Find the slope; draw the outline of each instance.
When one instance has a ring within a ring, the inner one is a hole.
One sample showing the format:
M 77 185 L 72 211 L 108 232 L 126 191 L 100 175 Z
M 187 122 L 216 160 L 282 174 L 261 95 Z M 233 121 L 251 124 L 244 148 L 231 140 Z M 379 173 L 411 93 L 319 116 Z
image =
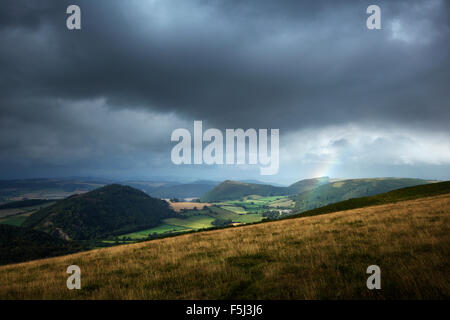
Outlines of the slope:
M 296 204 L 295 211 L 300 212 L 324 206 L 333 203 L 349 199 L 374 195 L 406 187 L 420 185 L 430 183 L 430 181 L 420 179 L 398 178 L 372 178 L 368 179 L 355 179 L 343 180 L 319 186 L 311 190 L 304 192 L 292 197 Z
M 450 299 L 450 286 L 448 258 L 450 254 L 450 194 L 436 196 L 322 215 L 198 233 L 129 245 L 115 247 L 9 266 L 0 267 L 0 299 L 229 299 Z M 65 268 L 74 263 L 82 267 L 82 290 L 67 290 Z M 382 290 L 368 290 L 366 286 L 366 268 L 374 264 L 380 266 L 382 273 Z M 40 277 L 28 277 L 38 269 Z
M 55 238 L 43 232 L 9 225 L 0 225 L 0 264 L 13 263 L 67 254 L 83 250 L 83 246 L 75 242 L 71 242 Z
M 200 200 L 204 202 L 214 202 L 228 200 L 235 200 L 251 195 L 257 195 L 265 197 L 270 196 L 278 196 L 291 195 L 306 191 L 329 182 L 329 177 L 320 177 L 322 178 L 307 179 L 299 181 L 288 187 L 282 187 L 259 183 L 249 183 L 227 180 L 205 194 Z

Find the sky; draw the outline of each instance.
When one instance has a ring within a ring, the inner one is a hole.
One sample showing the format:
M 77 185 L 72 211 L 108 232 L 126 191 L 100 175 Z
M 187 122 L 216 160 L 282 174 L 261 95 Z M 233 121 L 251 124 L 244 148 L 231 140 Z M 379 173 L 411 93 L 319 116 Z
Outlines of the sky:
M 291 183 L 300 179 L 324 176 L 340 178 L 385 177 L 410 177 L 450 180 L 450 2 L 442 0 L 329 1 L 269 0 L 145 0 L 47 1 L 3 0 L 0 7 L 0 179 L 81 176 L 127 179 L 256 179 L 270 182 Z M 279 169 L 277 174 L 261 177 L 258 165 L 174 165 L 171 160 L 171 133 L 178 128 L 193 130 L 194 120 L 202 120 L 204 129 L 279 129 Z M 367 7 L 376 3 L 381 9 L 381 30 L 370 30 L 366 27 Z M 73 3 L 81 8 L 81 30 L 68 30 L 66 8 Z

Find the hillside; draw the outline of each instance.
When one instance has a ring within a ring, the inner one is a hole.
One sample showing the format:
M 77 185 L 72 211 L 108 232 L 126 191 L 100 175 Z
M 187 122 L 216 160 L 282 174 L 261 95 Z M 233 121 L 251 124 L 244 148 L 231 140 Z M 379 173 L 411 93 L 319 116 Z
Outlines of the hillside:
M 332 180 L 328 177 L 319 177 L 321 178 L 305 179 L 301 180 L 289 186 L 290 192 L 288 193 L 293 194 L 298 194 L 315 188 L 322 185 L 327 184 L 334 181 L 335 180 Z
M 173 212 L 165 201 L 158 199 L 152 198 L 143 192 L 130 187 L 114 184 L 97 189 L 81 195 L 74 195 L 58 202 L 51 206 L 44 208 L 33 214 L 24 222 L 23 226 L 39 230 L 63 239 L 82 240 L 98 239 L 117 234 L 131 232 L 141 229 L 154 227 L 160 223 L 162 219 L 173 217 Z
M 65 241 L 51 236 L 46 233 L 29 229 L 7 225 L 0 225 L 0 264 L 14 263 L 19 262 L 67 254 L 80 251 L 84 248 L 81 245 L 74 242 Z
M 357 179 L 343 180 L 322 185 L 315 188 L 292 197 L 296 204 L 295 207 L 295 211 L 300 212 L 309 210 L 324 206 L 333 203 L 355 198 L 370 196 L 406 187 L 426 184 L 432 182 L 420 179 L 396 178 L 372 178 L 370 179 Z
M 241 182 L 226 180 L 204 195 L 201 199 L 202 202 L 214 202 L 218 201 L 239 199 L 245 196 L 252 195 L 268 196 L 281 195 L 287 195 L 288 191 L 286 187 L 277 187 L 269 185 L 261 184 L 257 184 Z
M 289 216 L 289 219 L 300 217 L 312 216 L 322 214 L 365 207 L 384 204 L 433 196 L 450 193 L 450 181 L 445 181 L 443 182 L 439 182 L 415 186 L 403 188 L 380 194 L 373 196 L 355 198 L 331 204 L 321 207 Z
M 257 195 L 265 197 L 270 196 L 278 196 L 291 195 L 306 191 L 329 182 L 329 177 L 320 177 L 322 178 L 307 179 L 299 181 L 288 187 L 282 187 L 259 183 L 250 183 L 227 180 L 220 184 L 210 191 L 205 194 L 201 199 L 204 202 L 212 202 L 241 199 L 246 196 L 253 195 Z
M 79 253 L 72 255 L 0 267 L 0 299 L 287 299 L 450 299 L 450 287 L 448 257 L 450 253 L 450 194 L 315 216 L 184 235 L 170 238 Z M 78 264 L 82 270 L 82 290 L 67 290 L 65 269 L 72 264 Z M 381 267 L 382 290 L 370 290 L 366 289 L 367 267 L 374 264 Z M 39 276 L 29 277 L 38 270 Z

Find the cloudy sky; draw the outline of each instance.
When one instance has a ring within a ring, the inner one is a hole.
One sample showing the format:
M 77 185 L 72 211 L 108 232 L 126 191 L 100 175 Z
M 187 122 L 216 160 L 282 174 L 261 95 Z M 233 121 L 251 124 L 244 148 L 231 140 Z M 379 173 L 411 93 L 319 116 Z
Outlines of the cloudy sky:
M 366 1 L 234 0 L 142 0 L 50 1 L 2 0 L 0 9 L 0 179 L 38 177 L 90 176 L 115 178 L 254 179 L 287 183 L 300 179 L 326 175 L 343 178 L 387 176 L 450 179 L 450 3 L 443 0 Z M 193 120 L 202 120 L 204 128 L 276 128 L 280 130 L 280 169 L 277 175 L 260 177 L 258 166 L 177 166 L 171 163 L 170 153 L 175 143 L 170 141 L 171 132 L 178 127 L 193 130 Z M 81 7 L 81 30 L 67 30 L 66 25 L 66 9 L 72 3 Z M 381 9 L 382 30 L 370 30 L 366 28 L 367 6 L 377 4 Z

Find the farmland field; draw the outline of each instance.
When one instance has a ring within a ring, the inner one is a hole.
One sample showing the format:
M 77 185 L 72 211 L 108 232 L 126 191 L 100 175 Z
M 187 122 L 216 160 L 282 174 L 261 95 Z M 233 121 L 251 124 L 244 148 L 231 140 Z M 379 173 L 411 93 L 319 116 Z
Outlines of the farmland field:
M 26 207 L 17 208 L 5 209 L 0 210 L 0 224 L 8 224 L 17 226 L 21 226 L 22 224 L 27 218 L 29 216 L 40 209 L 54 204 L 54 202 L 49 202 L 44 204 Z
M 240 214 L 247 213 L 260 213 L 268 210 L 272 210 L 276 208 L 283 209 L 292 209 L 294 206 L 294 202 L 287 196 L 270 196 L 266 197 L 256 196 L 247 196 L 242 199 L 222 201 L 220 202 L 214 203 L 214 205 L 227 209 Z
M 169 218 L 164 220 L 164 223 L 171 225 L 172 225 L 189 229 L 200 229 L 213 227 L 214 226 L 210 223 L 214 221 L 214 220 L 215 219 L 208 216 L 197 215 L 199 216 L 192 216 L 185 218 Z
M 169 202 L 173 209 L 178 215 L 177 217 L 165 219 L 161 224 L 153 228 L 122 235 L 118 238 L 125 239 L 129 239 L 137 241 L 148 238 L 149 235 L 161 236 L 195 230 L 199 230 L 214 227 L 214 220 L 227 221 L 228 224 L 243 224 L 259 222 L 264 218 L 261 213 L 272 210 L 292 208 L 294 203 L 288 197 L 282 196 L 265 197 L 257 196 L 249 196 L 239 200 L 233 200 L 216 203 L 176 202 Z

